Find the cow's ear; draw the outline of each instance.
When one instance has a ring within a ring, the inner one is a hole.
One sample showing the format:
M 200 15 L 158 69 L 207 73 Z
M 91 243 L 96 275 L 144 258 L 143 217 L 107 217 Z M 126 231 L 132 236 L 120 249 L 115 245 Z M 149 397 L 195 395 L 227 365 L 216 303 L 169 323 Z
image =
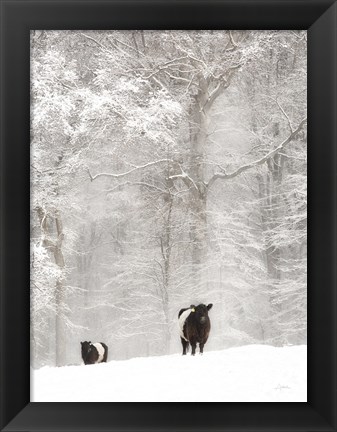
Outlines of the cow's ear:
M 207 310 L 210 310 L 212 308 L 213 304 L 208 304 L 207 306 Z

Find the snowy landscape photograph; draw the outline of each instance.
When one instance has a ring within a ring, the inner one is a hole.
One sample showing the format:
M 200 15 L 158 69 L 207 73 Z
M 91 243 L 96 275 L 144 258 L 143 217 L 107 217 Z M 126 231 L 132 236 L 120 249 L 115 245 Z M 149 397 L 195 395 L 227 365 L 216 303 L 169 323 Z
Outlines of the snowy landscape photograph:
M 307 402 L 307 32 L 295 30 L 203 30 L 187 31 L 165 30 L 129 30 L 121 31 L 35 30 L 30 32 L 31 96 L 31 218 L 30 290 L 31 402 Z

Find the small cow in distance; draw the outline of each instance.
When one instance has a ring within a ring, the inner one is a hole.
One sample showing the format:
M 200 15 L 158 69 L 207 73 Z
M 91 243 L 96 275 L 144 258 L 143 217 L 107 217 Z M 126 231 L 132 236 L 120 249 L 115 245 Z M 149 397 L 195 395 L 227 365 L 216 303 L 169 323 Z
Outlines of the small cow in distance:
M 85 342 L 81 342 L 81 352 L 83 361 L 85 365 L 96 364 L 96 363 L 107 362 L 108 350 L 108 349 L 107 345 L 101 342 L 102 343 L 95 343 L 93 344 L 89 341 L 83 341 Z
M 199 342 L 200 354 L 202 354 L 204 346 L 207 341 L 211 326 L 208 311 L 212 308 L 212 304 L 205 305 L 200 303 L 198 306 L 191 305 L 189 308 L 181 309 L 178 315 L 180 330 L 180 335 L 183 348 L 183 355 L 185 355 L 189 345 L 191 343 L 192 351 L 191 355 L 195 355 L 196 346 Z

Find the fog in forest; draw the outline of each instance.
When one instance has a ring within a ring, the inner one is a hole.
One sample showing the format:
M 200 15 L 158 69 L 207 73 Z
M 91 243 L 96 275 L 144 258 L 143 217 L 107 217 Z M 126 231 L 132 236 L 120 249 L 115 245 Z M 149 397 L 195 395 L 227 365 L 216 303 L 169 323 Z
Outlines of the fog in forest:
M 306 132 L 307 40 L 305 31 L 31 31 L 31 360 L 33 367 L 81 364 L 80 341 L 105 342 L 109 347 L 109 360 L 182 353 L 177 319 L 179 310 L 199 303 L 214 304 L 209 312 L 212 328 L 204 352 L 252 344 L 279 346 L 305 344 L 307 327 L 307 136 Z

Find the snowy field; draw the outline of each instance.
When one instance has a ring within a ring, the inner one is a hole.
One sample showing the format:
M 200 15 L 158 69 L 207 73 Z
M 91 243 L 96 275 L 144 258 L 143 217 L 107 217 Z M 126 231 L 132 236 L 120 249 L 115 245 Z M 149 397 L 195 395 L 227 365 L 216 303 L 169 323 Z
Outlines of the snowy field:
M 90 402 L 163 401 L 242 402 L 307 402 L 307 353 L 306 346 L 296 346 L 279 348 L 259 345 L 252 345 L 220 351 L 206 352 L 202 355 L 193 356 L 171 355 L 158 357 L 136 358 L 125 361 L 111 361 L 105 364 L 70 366 L 57 368 L 45 367 L 31 372 L 31 401 L 70 402 Z

